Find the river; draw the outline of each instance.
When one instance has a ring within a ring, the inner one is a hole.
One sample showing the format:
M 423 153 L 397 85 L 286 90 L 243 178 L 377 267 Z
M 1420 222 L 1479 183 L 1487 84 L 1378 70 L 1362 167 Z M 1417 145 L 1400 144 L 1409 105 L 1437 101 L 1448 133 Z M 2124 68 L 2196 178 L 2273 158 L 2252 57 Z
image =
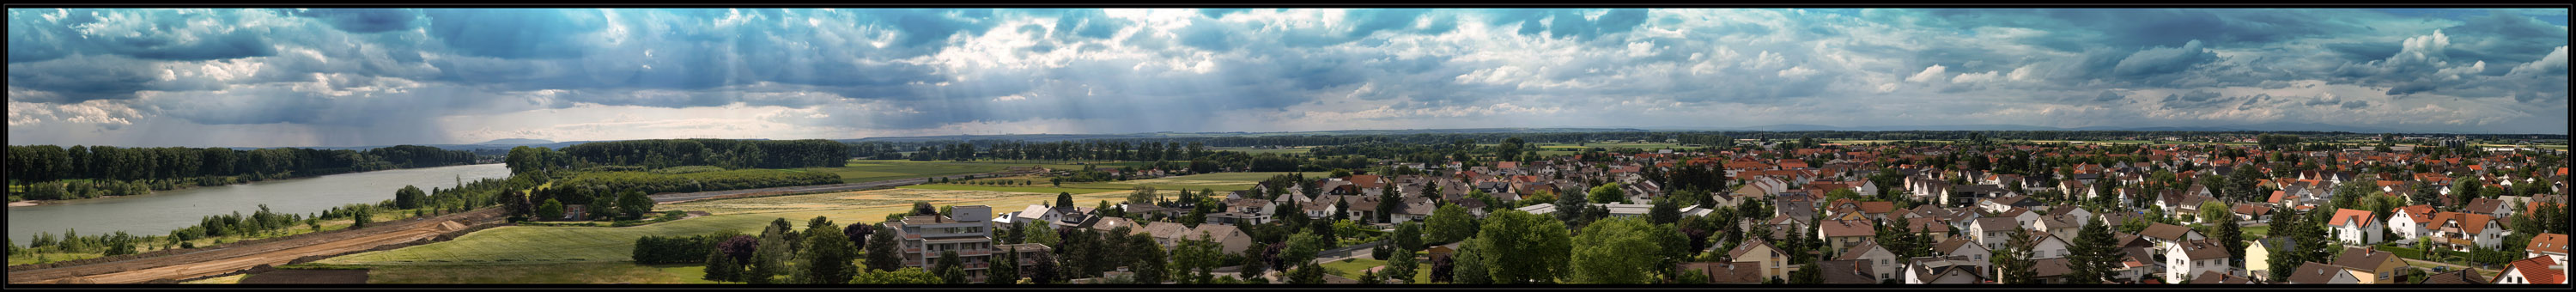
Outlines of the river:
M 42 205 L 6 208 L 7 236 L 16 244 L 25 246 L 37 232 L 48 232 L 58 236 L 67 229 L 75 229 L 80 235 L 98 235 L 122 231 L 136 235 L 167 235 L 169 231 L 196 225 L 205 216 L 238 212 L 246 216 L 265 204 L 274 212 L 310 215 L 342 205 L 354 203 L 374 203 L 393 198 L 395 191 L 407 185 L 417 186 L 426 191 L 431 188 L 454 188 L 459 178 L 467 182 L 488 178 L 506 178 L 510 172 L 503 164 L 470 165 L 374 171 L 155 192 L 145 195 L 46 202 Z

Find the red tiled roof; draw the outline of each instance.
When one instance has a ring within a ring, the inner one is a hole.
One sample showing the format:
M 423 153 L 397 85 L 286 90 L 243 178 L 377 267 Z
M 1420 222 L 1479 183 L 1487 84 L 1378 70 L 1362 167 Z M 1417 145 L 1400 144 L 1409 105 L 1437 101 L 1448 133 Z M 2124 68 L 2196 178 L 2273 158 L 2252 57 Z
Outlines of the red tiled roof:
M 2359 225 L 2371 225 L 2368 223 L 2374 221 L 2372 212 L 2367 210 L 2338 209 L 2330 221 L 2329 226 L 2351 226 L 2347 223 L 2353 220 L 2360 220 Z
M 2550 233 L 2545 233 L 2536 236 L 2529 240 L 2531 244 L 2527 247 L 2527 251 L 2564 254 L 2568 253 L 2567 245 L 2568 241 L 2567 235 Z
M 2564 284 L 2566 273 L 2548 268 L 2556 263 L 2548 256 L 2543 255 L 2515 261 L 2510 264 L 2512 270 L 2519 271 L 2522 277 L 2525 277 L 2527 283 L 2536 284 Z M 2505 275 L 2499 273 L 2498 280 Z

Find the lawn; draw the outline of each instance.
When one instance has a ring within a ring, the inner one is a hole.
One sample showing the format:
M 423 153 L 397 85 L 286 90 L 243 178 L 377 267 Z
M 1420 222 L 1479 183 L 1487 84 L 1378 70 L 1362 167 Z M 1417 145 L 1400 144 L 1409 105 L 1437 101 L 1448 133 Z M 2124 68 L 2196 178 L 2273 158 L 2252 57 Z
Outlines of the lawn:
M 961 184 L 928 184 L 898 187 L 902 189 L 945 190 L 980 191 L 1039 193 L 1051 194 L 1060 193 L 1086 194 L 1128 190 L 1126 189 L 1090 188 L 1081 188 L 1071 187 L 1063 188 L 1051 187 L 1046 184 L 1041 184 L 1026 186 L 1004 186 Z
M 1006 165 L 927 162 L 888 160 L 852 160 L 843 167 L 825 168 L 807 168 L 803 170 L 833 173 L 840 175 L 845 183 L 851 183 L 916 178 L 1001 171 Z
M 1230 151 L 1243 152 L 1249 154 L 1276 153 L 1277 154 L 1301 154 L 1308 153 L 1310 147 L 1293 147 L 1262 149 L 1256 149 L 1249 147 L 1210 147 L 1209 150 L 1214 151 Z
M 1386 265 L 1386 261 L 1373 259 L 1366 257 L 1360 257 L 1342 261 L 1336 261 L 1323 264 L 1326 269 L 1342 277 L 1356 279 L 1362 275 L 1363 271 L 1367 269 Z M 1417 264 L 1416 273 L 1409 283 L 1428 283 L 1430 279 L 1430 272 L 1431 266 L 1424 260 L 1417 258 Z
M 701 201 L 663 205 L 658 210 L 725 212 L 716 215 L 634 227 L 561 227 L 515 226 L 493 228 L 461 236 L 454 240 L 385 251 L 369 252 L 326 259 L 319 263 L 380 266 L 397 265 L 505 264 L 528 263 L 630 263 L 634 240 L 645 235 L 684 236 L 726 232 L 755 234 L 771 220 L 784 219 L 801 230 L 805 221 L 823 215 L 838 224 L 882 221 L 887 214 L 904 212 L 911 206 L 907 203 L 831 205 L 814 203 L 856 197 L 850 200 L 926 200 L 942 206 L 982 204 L 992 206 L 997 213 L 1020 209 L 1028 204 L 1054 201 L 1054 194 L 963 191 L 931 191 L 895 189 L 739 199 Z M 1119 200 L 1123 193 L 1076 195 L 1076 201 Z M 772 208 L 768 210 L 746 207 L 763 203 L 786 205 L 810 205 L 799 208 Z
M 2249 226 L 2240 228 L 2240 232 L 2247 238 L 2267 238 L 2269 227 L 2268 225 L 2264 226 Z
M 1276 175 L 1288 174 L 1293 172 L 1242 172 L 1238 173 L 1215 173 L 1126 181 L 1066 183 L 1061 187 L 1035 177 L 1019 177 L 980 179 L 961 183 L 920 185 L 900 187 L 906 189 L 972 190 L 1045 193 L 1067 192 L 1077 194 L 1085 194 L 1131 190 L 1137 187 L 1152 187 L 1159 190 L 1174 191 L 1183 189 L 1198 190 L 1230 191 L 1249 190 L 1259 182 Z M 1013 182 L 1005 185 L 977 185 L 970 182 L 993 181 Z M 1310 178 L 1320 178 L 1329 174 L 1322 172 L 1304 172 Z M 1023 186 L 1016 182 L 1029 182 Z
M 704 276 L 702 265 L 637 265 L 629 263 L 553 263 L 549 264 L 468 265 L 408 265 L 370 266 L 368 282 L 374 284 L 589 284 L 705 284 L 718 283 L 699 279 Z

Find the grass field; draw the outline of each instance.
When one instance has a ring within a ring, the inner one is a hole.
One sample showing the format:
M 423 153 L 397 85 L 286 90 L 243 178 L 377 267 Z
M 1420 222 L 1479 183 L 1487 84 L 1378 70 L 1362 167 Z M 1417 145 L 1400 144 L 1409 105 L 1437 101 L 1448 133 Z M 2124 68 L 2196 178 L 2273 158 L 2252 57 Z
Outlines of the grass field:
M 1276 153 L 1277 154 L 1304 154 L 1309 152 L 1309 147 L 1291 147 L 1267 149 L 1256 149 L 1249 147 L 1212 147 L 1208 150 L 1215 151 L 1230 151 L 1243 152 L 1249 154 Z
M 725 232 L 756 233 L 770 221 L 783 218 L 801 230 L 805 221 L 823 215 L 838 224 L 882 221 L 887 214 L 907 211 L 910 200 L 928 200 L 939 206 L 988 204 L 998 211 L 1016 210 L 1029 204 L 1054 201 L 1054 194 L 993 192 L 987 191 L 932 191 L 896 189 L 740 199 L 703 201 L 663 205 L 660 210 L 707 211 L 716 215 L 634 227 L 551 227 L 517 226 L 493 228 L 465 235 L 454 240 L 385 251 L 363 253 L 326 259 L 319 263 L 382 266 L 475 264 L 516 264 L 629 263 L 634 240 L 644 235 L 685 236 Z M 1124 193 L 1111 192 L 1074 196 L 1077 203 L 1121 199 Z M 861 200 L 897 200 L 887 204 L 824 204 L 851 197 Z M 783 207 L 767 208 L 758 204 L 775 204 Z
M 1002 186 L 959 184 L 929 184 L 899 187 L 900 189 L 941 190 L 984 191 L 1009 192 L 1044 193 L 1062 193 L 1085 194 L 1106 192 L 1128 190 L 1126 189 L 1088 188 L 1077 188 L 1073 187 L 1061 188 L 1052 187 L 1046 184 L 1041 184 L 1026 186 Z
M 1386 265 L 1386 261 L 1373 259 L 1366 257 L 1359 257 L 1344 261 L 1336 261 L 1322 264 L 1329 270 L 1342 277 L 1356 279 L 1362 275 L 1363 271 L 1367 269 Z M 1429 283 L 1430 273 L 1431 266 L 1418 258 L 1416 269 L 1416 273 L 1408 283 Z
M 453 284 L 462 283 L 485 284 L 706 284 L 717 283 L 700 279 L 704 276 L 702 265 L 638 265 L 627 263 L 575 263 L 571 264 L 452 265 L 371 266 L 368 282 L 372 284 Z
M 850 183 L 902 179 L 1002 171 L 1005 165 L 922 162 L 879 160 L 853 160 L 843 167 L 829 168 L 807 168 L 803 170 L 833 173 L 840 175 L 845 183 Z
M 903 189 L 944 190 L 973 190 L 1015 192 L 1088 194 L 1131 190 L 1139 186 L 1152 187 L 1161 190 L 1178 190 L 1183 189 L 1225 191 L 1249 190 L 1260 181 L 1276 175 L 1288 174 L 1292 172 L 1245 172 L 1241 173 L 1215 173 L 1127 181 L 1105 182 L 1067 183 L 1060 188 L 1037 177 L 1011 177 L 973 180 L 968 182 L 985 181 L 996 181 L 1011 182 L 1005 185 L 980 185 L 968 183 L 946 184 L 930 184 L 899 187 Z M 1309 178 L 1319 178 L 1329 174 L 1322 172 L 1305 172 Z M 1029 182 L 1025 186 L 1016 182 Z
M 2264 226 L 2249 226 L 2240 228 L 2240 232 L 2248 238 L 2266 238 L 2268 233 L 2269 227 L 2268 225 Z

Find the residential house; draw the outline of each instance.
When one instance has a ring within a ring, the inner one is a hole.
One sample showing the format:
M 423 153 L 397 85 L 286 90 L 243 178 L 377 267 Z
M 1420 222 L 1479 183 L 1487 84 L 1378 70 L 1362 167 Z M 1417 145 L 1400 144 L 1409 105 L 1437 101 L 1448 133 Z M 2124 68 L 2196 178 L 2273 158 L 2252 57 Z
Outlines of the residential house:
M 2037 239 L 2033 241 L 2032 246 L 2022 247 L 2031 250 L 2031 258 L 2036 259 L 2061 258 L 2068 257 L 2071 253 L 2071 246 L 2069 241 L 2064 238 L 2058 237 L 2054 235 L 2045 233 L 2038 233 L 2030 235 Z
M 2436 213 L 2431 224 L 2428 239 L 2432 240 L 2437 246 L 2455 251 L 2467 251 L 2472 246 L 2490 249 L 2501 249 L 2502 238 L 2507 232 L 2503 227 L 2502 221 L 2484 214 L 2449 212 Z
M 2337 209 L 2329 220 L 2327 226 L 2336 239 L 2350 245 L 2367 245 L 2380 243 L 2384 221 L 2375 220 L 2373 212 L 2367 210 Z
M 1989 250 L 2002 249 L 2005 243 L 2010 239 L 2009 235 L 2016 229 L 2022 227 L 2010 217 L 1989 217 L 1975 219 L 1966 230 L 1974 232 L 1972 238 Z
M 1905 284 L 1974 284 L 1983 283 L 1990 278 L 1985 275 L 1988 266 L 1984 261 L 1967 259 L 1961 256 L 1940 256 L 1938 257 L 1920 257 L 1909 259 L 1905 267 Z
M 2509 218 L 2518 211 L 2508 205 L 2508 201 L 2495 199 L 2477 198 L 2470 201 L 2462 210 L 2469 213 L 2485 215 L 2491 216 L 2495 218 Z
M 1981 200 L 1977 203 L 1978 207 L 1984 211 L 2001 213 L 2014 208 L 2035 208 L 2045 206 L 2042 202 L 2020 195 L 2008 195 Z
M 2211 271 L 2205 272 L 2192 278 L 2190 284 L 2255 284 L 2251 278 Z
M 2434 217 L 2433 208 L 2429 205 L 2420 204 L 2396 208 L 2392 213 L 2387 223 L 2392 236 L 2396 237 L 2397 241 L 2411 243 L 2429 234 L 2429 226 Z
M 1831 221 L 1819 221 L 1816 238 L 1823 240 L 1826 248 L 1832 253 L 1838 254 L 1869 240 L 1876 235 L 1875 226 L 1870 221 L 1862 220 L 1835 220 Z
M 2556 264 L 2546 257 L 2533 257 L 2511 262 L 2505 270 L 2490 281 L 2496 284 L 2546 284 L 2553 285 L 2566 284 L 2568 274 L 2563 265 Z
M 2202 239 L 2176 242 L 2167 247 L 2164 251 L 2167 269 L 2165 283 L 2187 283 L 2186 277 L 2206 271 L 2214 271 L 2232 274 L 2236 272 L 2230 262 L 2230 254 L 2219 240 Z
M 2395 277 L 2399 268 L 2409 268 L 2407 264 L 2392 253 L 2363 247 L 2346 247 L 2331 265 L 2342 267 L 2352 272 L 2359 282 L 2365 284 L 2397 284 Z
M 1748 239 L 1743 243 L 1739 244 L 1736 248 L 1728 252 L 1729 259 L 1734 263 L 1752 265 L 1760 268 L 1760 276 L 1766 279 L 1774 277 L 1786 277 L 1787 272 L 1795 268 L 1788 265 L 1789 259 L 1783 251 L 1769 244 L 1766 240 L 1756 239 Z
M 1961 238 L 1956 238 L 1951 240 L 1935 243 L 1934 252 L 1942 256 L 1954 256 L 1961 257 L 1966 260 L 1973 261 L 1979 266 L 1990 266 L 1990 260 L 1991 250 L 1972 241 Z
M 1770 278 L 1762 276 L 1761 267 L 1752 263 L 1734 262 L 1688 262 L 1677 264 L 1679 270 L 1701 273 L 1709 277 L 1711 284 L 1758 284 L 1763 283 Z
M 1938 219 L 1932 218 L 1910 218 L 1904 223 L 1907 228 L 1906 232 L 1912 232 L 1921 235 L 1929 235 L 1931 242 L 1940 242 L 1949 240 L 1953 234 L 1951 225 Z
M 2526 257 L 2534 257 L 2545 256 L 2550 257 L 2555 265 L 2565 265 L 2568 254 L 2568 235 L 2551 233 L 2544 233 L 2535 236 L 2529 240 L 2529 244 L 2526 248 Z
M 2274 209 L 2268 204 L 2249 203 L 2238 203 L 2232 212 L 2237 216 L 2236 220 L 2239 221 L 2255 223 L 2269 223 Z
M 1873 241 L 1866 241 L 1841 254 L 1836 260 L 1852 260 L 1861 261 L 1869 265 L 1868 272 L 1880 279 L 1894 279 L 1899 272 L 1897 268 L 1900 265 L 1898 255 L 1882 246 L 1878 245 Z
M 2345 269 L 2328 264 L 2313 262 L 2306 262 L 2299 266 L 2286 280 L 2286 284 L 2359 284 L 2358 278 Z
M 2288 237 L 2273 237 L 2256 240 L 2253 244 L 2246 246 L 2245 265 L 2244 269 L 2250 275 L 2268 275 L 2270 269 L 2274 268 L 2269 261 L 2271 252 L 2294 249 L 2296 241 Z
M 1823 284 L 1881 284 L 1869 262 L 1859 260 L 1833 260 L 1816 262 Z
M 2157 250 L 2164 250 L 2179 242 L 2201 240 L 2209 238 L 2197 231 L 2184 226 L 2156 223 L 2144 229 L 2138 234 L 2139 238 L 2148 242 L 2150 247 Z

